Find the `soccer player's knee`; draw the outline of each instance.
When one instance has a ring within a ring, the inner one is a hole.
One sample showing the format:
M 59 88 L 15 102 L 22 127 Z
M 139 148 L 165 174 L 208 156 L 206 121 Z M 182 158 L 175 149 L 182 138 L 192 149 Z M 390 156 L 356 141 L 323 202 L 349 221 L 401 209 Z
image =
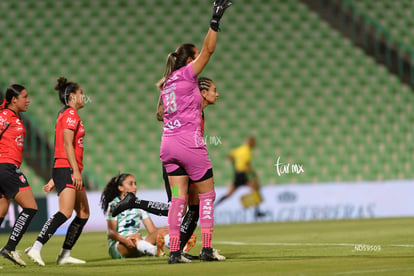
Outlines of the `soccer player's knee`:
M 200 194 L 199 195 L 200 205 L 203 204 L 202 201 L 207 202 L 211 202 L 212 204 L 215 200 L 216 196 L 215 190 L 213 190 L 206 193 Z

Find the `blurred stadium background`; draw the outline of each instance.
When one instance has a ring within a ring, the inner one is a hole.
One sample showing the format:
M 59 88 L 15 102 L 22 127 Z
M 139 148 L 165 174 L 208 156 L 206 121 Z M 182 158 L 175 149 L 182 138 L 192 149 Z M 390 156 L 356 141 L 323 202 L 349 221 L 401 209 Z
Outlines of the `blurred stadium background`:
M 216 52 L 203 74 L 215 80 L 220 97 L 216 105 L 206 109 L 206 134 L 218 143 L 207 144 L 212 159 L 217 186 L 225 186 L 232 180 L 232 169 L 225 157 L 230 150 L 244 142 L 247 136 L 255 135 L 257 139 L 253 166 L 257 169 L 262 185 L 304 183 L 378 181 L 414 178 L 412 131 L 414 116 L 411 100 L 414 73 L 411 65 L 414 61 L 412 2 L 407 0 L 392 1 L 288 0 L 237 0 L 223 19 Z M 24 117 L 30 130 L 26 143 L 25 162 L 22 167 L 36 193 L 41 194 L 41 188 L 50 176 L 55 120 L 60 104 L 53 88 L 59 75 L 80 83 L 87 97 L 87 104 L 80 114 L 86 127 L 85 148 L 85 176 L 90 190 L 101 190 L 112 175 L 122 171 L 134 172 L 141 189 L 158 189 L 163 187 L 159 154 L 161 124 L 155 120 L 155 111 L 159 93 L 155 85 L 163 72 L 167 54 L 186 41 L 201 47 L 209 22 L 211 1 L 171 0 L 144 1 L 140 0 L 36 0 L 1 0 L 0 5 L 0 49 L 1 53 L 0 84 L 3 90 L 11 83 L 21 83 L 27 87 L 33 102 Z M 278 156 L 285 162 L 303 164 L 305 173 L 278 176 L 274 166 Z

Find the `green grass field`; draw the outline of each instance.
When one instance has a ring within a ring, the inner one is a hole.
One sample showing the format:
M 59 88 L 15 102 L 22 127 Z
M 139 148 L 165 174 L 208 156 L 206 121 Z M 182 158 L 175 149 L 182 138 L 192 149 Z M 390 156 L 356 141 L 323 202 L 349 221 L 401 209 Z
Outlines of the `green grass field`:
M 42 255 L 47 267 L 40 267 L 34 264 L 23 254 L 23 258 L 29 264 L 24 268 L 19 267 L 4 259 L 0 258 L 0 275 L 158 275 L 167 275 L 171 276 L 188 275 L 325 275 L 414 275 L 414 244 L 413 240 L 414 218 L 402 218 L 400 219 L 381 219 L 277 223 L 222 226 L 216 226 L 214 238 L 214 247 L 220 249 L 222 254 L 226 256 L 228 260 L 221 262 L 207 263 L 196 261 L 190 264 L 167 265 L 167 258 L 146 257 L 134 259 L 113 260 L 108 257 L 107 251 L 106 236 L 105 232 L 83 233 L 73 251 L 73 256 L 87 260 L 87 265 L 56 266 L 54 262 L 63 242 L 64 236 L 54 236 L 43 249 Z M 17 249 L 22 251 L 34 241 L 37 233 L 26 233 Z M 197 233 L 199 241 L 189 253 L 196 254 L 200 251 L 200 232 Z M 5 243 L 7 236 L 3 234 L 0 238 L 1 246 Z

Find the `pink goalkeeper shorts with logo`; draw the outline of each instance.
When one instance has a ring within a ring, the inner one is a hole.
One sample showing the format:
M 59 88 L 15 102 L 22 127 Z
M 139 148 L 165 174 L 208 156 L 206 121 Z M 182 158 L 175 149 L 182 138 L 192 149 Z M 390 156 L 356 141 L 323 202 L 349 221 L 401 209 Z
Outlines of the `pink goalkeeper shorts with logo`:
M 212 168 L 207 149 L 201 138 L 193 135 L 187 134 L 189 135 L 179 135 L 162 137 L 160 152 L 160 159 L 165 167 L 167 172 L 170 173 L 176 170 L 180 167 L 184 168 L 191 180 L 197 181 L 203 177 L 208 170 Z

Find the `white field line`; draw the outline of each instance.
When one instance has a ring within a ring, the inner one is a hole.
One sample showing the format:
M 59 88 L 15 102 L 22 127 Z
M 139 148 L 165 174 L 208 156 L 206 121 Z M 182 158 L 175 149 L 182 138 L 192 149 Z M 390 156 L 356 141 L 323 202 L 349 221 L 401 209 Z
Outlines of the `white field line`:
M 354 247 L 358 245 L 361 245 L 363 243 L 357 243 L 359 244 L 353 243 L 297 243 L 291 242 L 293 243 L 281 242 L 248 242 L 226 241 L 216 241 L 216 240 L 212 242 L 215 244 L 231 245 L 242 246 L 250 246 L 254 245 L 259 246 L 335 246 Z M 401 247 L 414 248 L 414 244 L 378 244 L 382 247 Z
M 373 273 L 377 273 L 394 272 L 413 271 L 414 271 L 414 267 L 410 267 L 412 268 L 397 268 L 381 269 L 363 270 L 356 270 L 345 272 L 338 272 L 333 275 L 347 275 L 358 274 Z
M 230 245 L 239 246 L 250 246 L 254 245 L 259 246 L 310 246 L 308 247 L 316 246 L 314 247 L 321 246 L 332 246 L 354 247 L 362 244 L 344 243 L 303 243 L 271 242 L 247 242 L 225 241 L 214 241 L 214 244 Z M 414 267 L 409 268 L 388 268 L 382 269 L 360 270 L 355 270 L 343 272 L 337 272 L 333 275 L 350 275 L 372 273 L 380 273 L 395 272 L 395 273 L 407 271 L 414 271 Z M 384 244 L 380 247 L 399 247 L 414 248 L 414 244 Z

